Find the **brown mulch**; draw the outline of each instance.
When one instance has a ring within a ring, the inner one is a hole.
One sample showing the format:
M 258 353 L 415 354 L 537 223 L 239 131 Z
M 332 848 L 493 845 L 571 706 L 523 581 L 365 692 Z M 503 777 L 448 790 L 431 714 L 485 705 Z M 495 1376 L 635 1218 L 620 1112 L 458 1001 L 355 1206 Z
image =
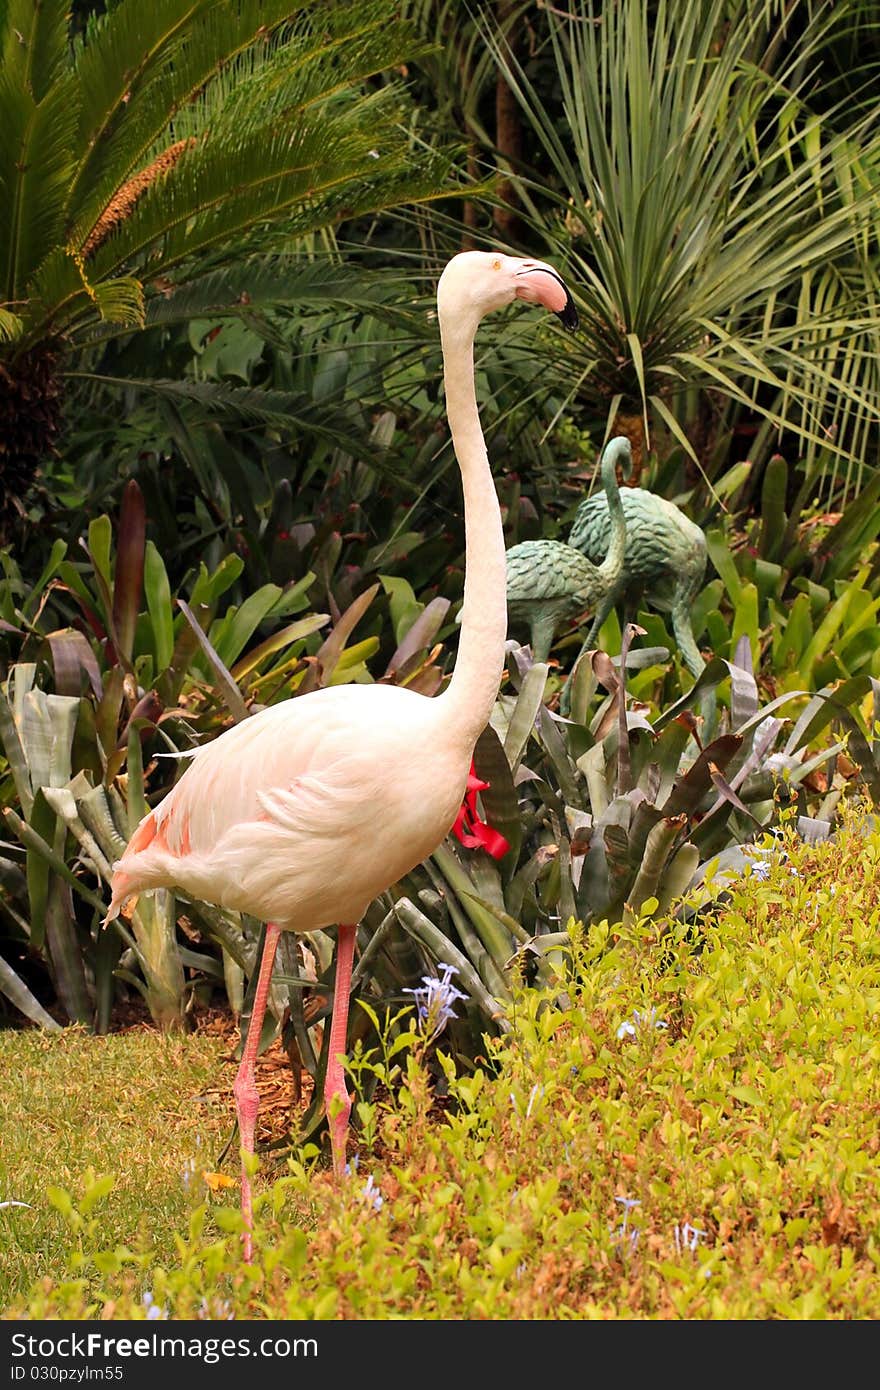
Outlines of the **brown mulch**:
M 258 1145 L 283 1143 L 288 1140 L 311 1102 L 314 1086 L 312 1076 L 287 1053 L 279 1036 L 258 1058 L 255 1067 L 255 1078 L 260 1099 L 255 1140 Z M 194 1031 L 219 1038 L 224 1045 L 223 1072 L 217 1084 L 204 1092 L 228 1107 L 231 1121 L 235 1113 L 233 1086 L 238 1066 L 237 1052 L 240 1036 L 238 1022 L 228 1007 L 211 1005 L 197 1009 L 191 1017 Z M 116 1007 L 112 1022 L 112 1032 L 156 1031 L 155 1025 L 141 1000 L 134 999 Z
M 278 1036 L 258 1058 L 255 1067 L 255 1079 L 260 1098 L 255 1140 L 258 1145 L 287 1141 L 311 1102 L 314 1084 L 311 1076 L 284 1048 Z M 226 1045 L 223 1062 L 228 1063 L 228 1070 L 219 1084 L 206 1092 L 228 1103 L 234 1114 L 233 1086 L 238 1065 L 239 1027 L 230 1014 L 215 1009 L 199 1026 L 199 1031 L 219 1036 Z

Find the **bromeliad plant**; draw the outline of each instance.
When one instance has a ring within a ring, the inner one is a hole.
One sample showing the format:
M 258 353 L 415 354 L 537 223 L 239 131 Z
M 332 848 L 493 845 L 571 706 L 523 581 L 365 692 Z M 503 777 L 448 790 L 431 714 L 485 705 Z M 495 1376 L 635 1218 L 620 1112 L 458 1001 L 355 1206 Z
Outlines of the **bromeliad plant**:
M 669 658 L 665 649 L 629 649 L 635 630 L 628 627 L 617 662 L 597 651 L 581 663 L 575 676 L 572 717 L 563 720 L 547 706 L 549 666 L 532 662 L 529 650 L 510 644 L 509 684 L 475 750 L 475 771 L 483 786 L 470 814 L 483 816 L 498 837 L 454 836 L 404 881 L 392 907 L 400 923 L 433 959 L 457 969 L 456 979 L 471 995 L 466 1011 L 479 1004 L 484 1030 L 500 1026 L 519 974 L 564 998 L 559 972 L 572 921 L 590 924 L 653 921 L 662 926 L 718 898 L 730 876 L 744 873 L 753 858 L 752 842 L 792 818 L 805 838 L 830 835 L 837 804 L 848 783 L 835 764 L 846 751 L 873 800 L 880 798 L 880 765 L 871 731 L 880 711 L 880 684 L 865 676 L 809 694 L 792 690 L 761 706 L 747 639 L 740 639 L 733 662 L 716 657 L 685 696 L 654 715 L 627 690 Z M 717 731 L 702 740 L 696 709 L 705 709 L 707 695 L 717 697 L 721 716 Z M 473 1019 L 452 1021 L 449 1035 L 463 1055 L 472 1055 Z
M 821 457 L 815 467 L 792 468 L 781 454 L 768 460 L 759 481 L 731 496 L 732 514 L 706 525 L 708 551 L 717 576 L 706 585 L 695 607 L 694 620 L 710 649 L 731 659 L 740 638 L 747 635 L 761 688 L 771 695 L 795 689 L 813 690 L 861 674 L 880 675 L 880 635 L 875 621 L 880 599 L 877 541 L 880 530 L 880 476 L 869 476 L 858 493 L 844 491 L 824 506 L 815 502 L 831 460 Z M 748 473 L 739 476 L 747 484 Z
M 366 664 L 380 649 L 377 635 L 350 642 L 380 589 L 378 582 L 357 595 L 321 639 L 331 615 L 306 611 L 315 574 L 309 571 L 284 588 L 268 582 L 239 603 L 226 601 L 245 564 L 233 554 L 210 573 L 202 563 L 174 600 L 164 561 L 147 535 L 143 495 L 133 480 L 125 488 L 115 549 L 109 516 L 100 517 L 89 527 L 85 562 L 72 562 L 59 541 L 38 589 L 28 591 L 8 553 L 0 598 L 4 642 L 17 652 L 0 695 L 0 731 L 9 774 L 2 785 L 7 826 L 26 850 L 26 875 L 5 855 L 1 904 L 11 928 L 11 949 L 45 959 L 60 1003 L 69 1018 L 106 1029 L 120 979 L 142 991 L 155 1020 L 161 1027 L 182 1026 L 200 979 L 224 980 L 234 1006 L 241 1006 L 244 975 L 251 976 L 256 946 L 251 924 L 196 904 L 183 908 L 171 892 L 143 896 L 117 931 L 101 931 L 112 864 L 174 769 L 159 753 L 180 756 L 250 710 L 326 684 L 371 678 Z M 431 646 L 449 603 L 418 604 L 411 592 L 405 639 L 393 653 L 384 677 L 431 691 L 440 677 L 432 668 Z M 33 1020 L 45 1023 L 45 1012 L 8 959 L 0 972 L 0 989 Z M 194 950 L 184 933 L 205 933 L 215 955 Z

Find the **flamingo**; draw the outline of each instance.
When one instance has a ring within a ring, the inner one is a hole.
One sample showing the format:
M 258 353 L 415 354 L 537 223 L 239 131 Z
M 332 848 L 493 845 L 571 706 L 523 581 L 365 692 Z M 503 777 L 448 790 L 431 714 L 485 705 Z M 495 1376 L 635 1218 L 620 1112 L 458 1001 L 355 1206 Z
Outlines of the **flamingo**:
M 455 822 L 466 789 L 475 742 L 488 721 L 502 677 L 507 624 L 504 539 L 501 516 L 478 414 L 472 344 L 483 316 L 518 299 L 544 306 L 570 328 L 578 325 L 572 296 L 555 270 L 541 261 L 471 250 L 452 257 L 437 285 L 437 307 L 443 360 L 447 418 L 462 479 L 466 539 L 463 614 L 454 671 L 444 691 L 434 698 L 387 684 L 328 687 L 263 709 L 200 748 L 172 790 L 137 826 L 113 872 L 109 923 L 129 898 L 145 890 L 178 887 L 192 897 L 250 914 L 267 923 L 251 1015 L 234 1089 L 242 1155 L 241 1197 L 244 1259 L 252 1260 L 252 1197 L 248 1157 L 252 1155 L 259 1100 L 254 1073 L 276 948 L 283 929 L 302 933 L 337 926 L 336 969 L 324 1098 L 336 1181 L 344 1176 L 350 1105 L 343 1070 L 353 958 L 358 924 L 372 900 L 434 851 Z

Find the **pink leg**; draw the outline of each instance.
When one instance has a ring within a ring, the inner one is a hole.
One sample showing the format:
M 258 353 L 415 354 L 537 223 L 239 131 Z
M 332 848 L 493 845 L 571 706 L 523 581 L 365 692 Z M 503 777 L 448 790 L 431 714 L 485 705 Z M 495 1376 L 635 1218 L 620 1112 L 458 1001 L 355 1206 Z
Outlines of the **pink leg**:
M 356 925 L 339 925 L 338 930 L 334 999 L 330 1033 L 329 1056 L 325 1078 L 324 1099 L 330 1132 L 334 1174 L 338 1180 L 343 1176 L 346 1159 L 346 1143 L 351 1104 L 346 1088 L 341 1056 L 345 1051 L 352 968 L 356 935 Z M 331 1102 L 335 1099 L 338 1107 L 331 1117 Z
M 276 950 L 281 931 L 279 926 L 268 923 L 247 1036 L 234 1086 L 234 1092 L 243 1154 L 253 1155 L 255 1128 L 259 1099 L 254 1073 Z M 245 1261 L 250 1262 L 252 1258 L 252 1198 L 250 1178 L 243 1161 L 241 1183 L 241 1208 L 245 1226 L 243 1241 Z

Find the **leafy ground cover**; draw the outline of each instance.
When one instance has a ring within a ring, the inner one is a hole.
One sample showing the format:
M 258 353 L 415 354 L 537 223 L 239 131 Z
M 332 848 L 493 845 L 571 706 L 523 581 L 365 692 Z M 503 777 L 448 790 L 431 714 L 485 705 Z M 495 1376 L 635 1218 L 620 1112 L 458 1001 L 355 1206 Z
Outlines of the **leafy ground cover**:
M 874 1026 L 880 1001 L 880 833 L 850 814 L 832 841 L 808 845 L 787 833 L 755 847 L 752 866 L 727 884 L 722 904 L 696 921 L 571 928 L 571 963 L 556 993 L 523 988 L 510 1008 L 511 1032 L 490 1041 L 477 1065 L 460 1065 L 411 1030 L 408 1047 L 354 1058 L 352 1072 L 375 1071 L 384 1083 L 359 1110 L 360 1131 L 349 1182 L 337 1190 L 311 1147 L 285 1158 L 263 1150 L 256 1263 L 249 1269 L 240 1262 L 237 1193 L 195 1158 L 228 1138 L 229 1116 L 216 1077 L 233 1075 L 217 1035 L 165 1038 L 145 1030 L 104 1039 L 16 1031 L 2 1037 L 5 1060 L 3 1196 L 33 1203 L 4 1210 L 3 1304 L 6 1318 L 144 1317 L 606 1319 L 872 1319 L 880 1315 L 880 1178 L 877 1170 L 880 1042 Z M 82 1175 L 88 1164 L 112 1181 Z M 231 1150 L 219 1172 L 235 1173 Z

